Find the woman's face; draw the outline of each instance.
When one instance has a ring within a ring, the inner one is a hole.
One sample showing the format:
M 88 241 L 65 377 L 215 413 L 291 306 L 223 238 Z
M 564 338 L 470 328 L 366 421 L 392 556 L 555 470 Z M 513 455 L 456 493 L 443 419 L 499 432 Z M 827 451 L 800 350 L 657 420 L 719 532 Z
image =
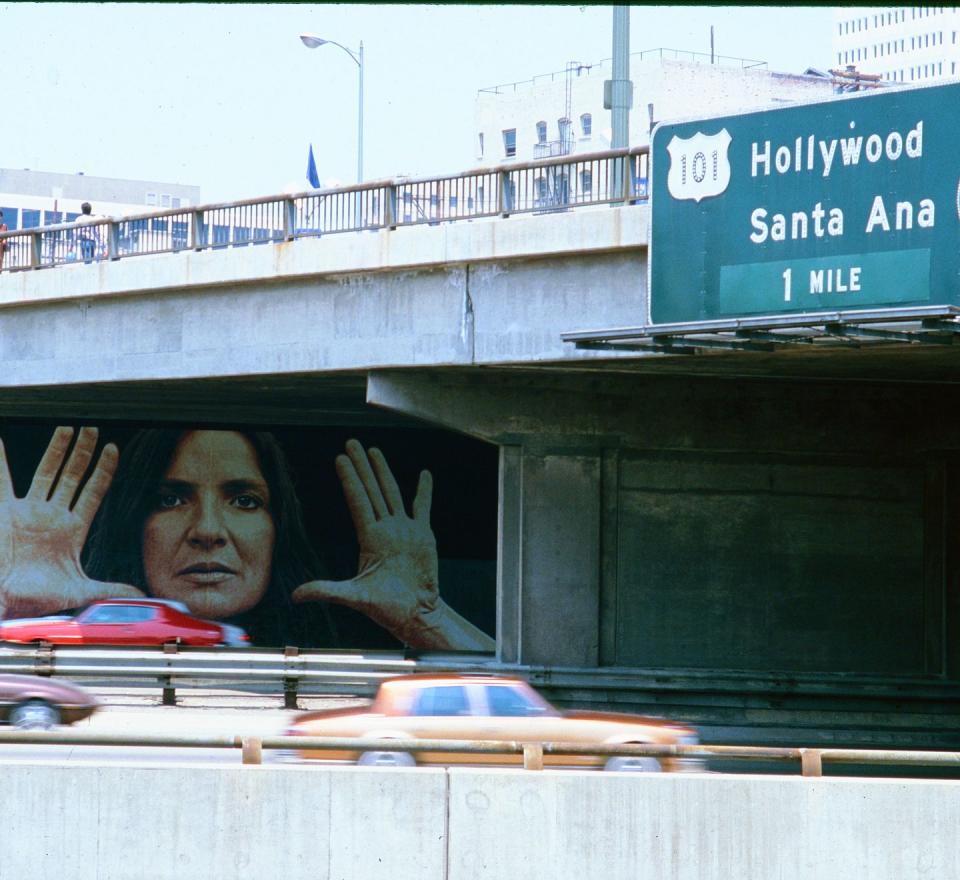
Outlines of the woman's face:
M 269 490 L 252 444 L 240 434 L 227 431 L 198 431 L 186 433 L 176 447 L 145 524 L 143 538 L 143 556 L 146 581 L 151 595 L 182 601 L 198 616 L 223 619 L 256 606 L 269 586 L 275 535 Z

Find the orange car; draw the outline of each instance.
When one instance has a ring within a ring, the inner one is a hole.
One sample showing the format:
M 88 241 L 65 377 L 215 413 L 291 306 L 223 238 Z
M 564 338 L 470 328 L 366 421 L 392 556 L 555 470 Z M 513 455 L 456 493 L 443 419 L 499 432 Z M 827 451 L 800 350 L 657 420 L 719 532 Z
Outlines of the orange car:
M 371 705 L 365 708 L 312 711 L 298 716 L 286 733 L 290 735 L 387 739 L 492 740 L 589 744 L 643 744 L 690 745 L 699 743 L 695 730 L 667 720 L 620 713 L 589 711 L 562 711 L 554 707 L 522 679 L 492 675 L 418 674 L 385 679 Z M 521 754 L 365 751 L 307 749 L 296 752 L 300 757 L 385 765 L 518 764 L 524 760 Z M 702 761 L 694 759 L 591 755 L 543 754 L 544 766 L 597 767 L 614 770 L 683 771 L 699 769 Z

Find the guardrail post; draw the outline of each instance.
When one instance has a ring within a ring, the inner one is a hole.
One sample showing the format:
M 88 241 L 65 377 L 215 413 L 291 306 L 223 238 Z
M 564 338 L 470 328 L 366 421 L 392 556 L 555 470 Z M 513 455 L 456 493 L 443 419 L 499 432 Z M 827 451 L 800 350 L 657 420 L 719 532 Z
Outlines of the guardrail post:
M 284 708 L 289 709 L 298 709 L 298 693 L 299 677 L 286 675 L 283 680 L 284 696 Z M 295 646 L 286 646 L 284 649 L 284 656 L 285 662 L 291 658 L 299 657 L 299 647 Z
M 203 249 L 208 246 L 207 235 L 207 228 L 204 219 L 204 213 L 201 209 L 192 211 L 191 236 L 191 248 L 198 251 Z
M 389 229 L 396 229 L 397 222 L 398 189 L 395 184 L 391 184 L 386 190 L 385 194 L 384 217 L 384 226 Z
M 298 703 L 298 678 L 284 677 L 284 709 L 295 709 L 299 708 Z
M 804 777 L 822 777 L 822 763 L 820 750 L 816 749 L 808 749 L 800 748 L 801 762 L 801 772 Z
M 116 260 L 120 258 L 119 247 L 119 222 L 112 220 L 107 225 L 106 233 L 107 245 L 107 258 L 110 260 Z
M 523 749 L 524 768 L 528 770 L 543 770 L 543 747 L 541 743 L 524 743 Z
M 169 675 L 164 675 L 159 677 L 162 687 L 162 705 L 169 706 L 176 705 L 176 693 L 173 681 L 173 677 Z
M 251 764 L 262 764 L 262 739 L 258 737 L 244 737 L 241 742 L 242 756 L 242 762 L 244 765 Z
M 29 248 L 30 266 L 33 268 L 39 268 L 41 265 L 42 247 L 42 233 L 35 232 L 29 235 Z
M 296 205 L 295 200 L 291 197 L 285 197 L 283 201 L 282 210 L 282 221 L 283 225 L 282 232 L 285 241 L 290 241 L 295 238 L 296 230 Z
M 498 172 L 498 212 L 501 217 L 508 217 L 512 211 L 513 207 L 513 202 L 510 184 L 510 172 L 502 170 Z
M 45 677 L 49 677 L 53 675 L 54 669 L 54 658 L 53 645 L 46 643 L 38 647 L 34 656 L 34 674 Z

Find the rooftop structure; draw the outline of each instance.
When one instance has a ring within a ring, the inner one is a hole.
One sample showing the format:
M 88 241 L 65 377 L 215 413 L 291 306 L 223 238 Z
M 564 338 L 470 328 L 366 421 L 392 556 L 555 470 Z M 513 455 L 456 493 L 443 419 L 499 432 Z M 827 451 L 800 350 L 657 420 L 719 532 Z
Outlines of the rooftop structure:
M 612 78 L 611 58 L 590 64 L 570 61 L 564 70 L 479 90 L 475 104 L 477 160 L 484 166 L 514 159 L 521 161 L 610 149 L 610 113 L 604 106 L 604 81 Z M 829 76 L 771 72 L 764 61 L 659 48 L 631 54 L 630 77 L 634 85 L 628 141 L 632 147 L 649 144 L 649 133 L 658 121 L 766 108 L 782 103 L 813 101 L 833 95 L 834 85 Z

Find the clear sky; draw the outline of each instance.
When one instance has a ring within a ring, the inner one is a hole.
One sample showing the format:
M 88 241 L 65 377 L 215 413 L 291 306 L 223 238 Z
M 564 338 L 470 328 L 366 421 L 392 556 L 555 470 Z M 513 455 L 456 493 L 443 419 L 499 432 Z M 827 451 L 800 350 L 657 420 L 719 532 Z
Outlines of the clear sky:
M 203 201 L 222 201 L 308 188 L 305 175 L 307 147 L 312 141 L 322 182 L 355 182 L 358 66 L 336 46 L 307 49 L 297 35 L 307 30 L 356 50 L 363 40 L 365 58 L 365 178 L 442 174 L 474 165 L 474 102 L 478 89 L 565 68 L 568 61 L 591 63 L 612 56 L 612 6 L 507 5 L 0 3 L 0 166 L 200 185 Z M 636 6 L 631 9 L 631 52 L 660 47 L 709 53 L 711 24 L 717 54 L 766 60 L 771 70 L 798 73 L 809 67 L 830 67 L 832 10 L 828 7 Z

